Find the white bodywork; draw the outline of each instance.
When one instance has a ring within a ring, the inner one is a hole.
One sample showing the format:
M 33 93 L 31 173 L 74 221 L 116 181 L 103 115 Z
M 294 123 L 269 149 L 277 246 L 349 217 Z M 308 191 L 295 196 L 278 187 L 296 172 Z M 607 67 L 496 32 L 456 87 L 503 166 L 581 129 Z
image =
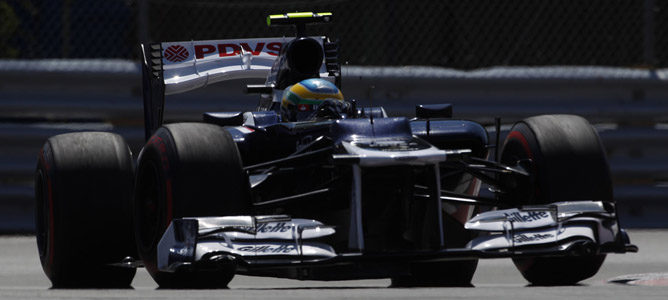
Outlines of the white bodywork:
M 605 219 L 614 219 L 614 214 L 607 211 L 602 202 L 592 201 L 576 201 L 572 202 L 560 202 L 542 206 L 527 207 L 493 211 L 481 213 L 470 220 L 465 224 L 465 228 L 469 229 L 489 232 L 489 234 L 475 239 L 469 245 L 472 250 L 512 249 L 516 247 L 531 245 L 553 243 L 573 239 L 588 240 L 599 245 L 615 241 L 617 229 L 617 222 L 608 222 L 609 226 L 604 224 Z
M 316 240 L 336 233 L 334 229 L 315 220 L 299 219 L 294 219 L 284 216 L 267 216 L 263 217 L 243 216 L 232 216 L 230 217 L 212 217 L 186 218 L 182 220 L 192 220 L 197 221 L 198 227 L 195 232 L 190 233 L 192 245 L 186 245 L 175 236 L 183 233 L 175 234 L 174 222 L 166 231 L 158 245 L 158 266 L 161 270 L 170 271 L 183 262 L 173 259 L 170 254 L 178 252 L 184 256 L 191 256 L 194 261 L 202 260 L 205 255 L 212 253 L 218 253 L 243 257 L 247 259 L 257 258 L 266 260 L 276 257 L 286 256 L 308 258 L 327 258 L 336 256 L 335 250 L 331 246 Z
M 348 153 L 358 157 L 360 162 L 360 166 L 365 167 L 390 166 L 393 165 L 432 165 L 437 164 L 446 160 L 446 151 L 442 150 L 430 145 L 430 147 L 426 149 L 398 151 L 383 151 L 360 147 L 353 142 L 344 142 L 341 143 Z M 381 146 L 394 145 L 401 145 L 407 142 L 403 140 L 381 139 L 372 139 L 369 143 L 377 144 Z
M 266 78 L 283 45 L 294 38 L 283 37 L 281 38 L 264 38 L 170 42 L 161 43 L 162 50 L 161 54 L 166 95 L 180 93 L 200 88 L 212 83 L 234 79 L 259 78 Z M 327 72 L 324 64 L 320 68 L 321 77 L 327 77 Z M 311 37 L 322 45 L 324 37 Z
M 273 216 L 245 216 L 188 218 L 173 220 L 158 245 L 158 266 L 161 271 L 174 272 L 181 266 L 209 260 L 213 257 L 224 257 L 230 260 L 242 259 L 247 262 L 292 265 L 308 260 L 327 259 L 341 256 L 322 239 L 335 234 L 335 229 L 316 220 L 294 219 L 283 215 Z M 485 231 L 489 233 L 469 242 L 468 247 L 461 249 L 441 249 L 445 259 L 449 251 L 469 251 L 473 257 L 481 252 L 513 255 L 522 253 L 524 246 L 535 246 L 552 255 L 562 250 L 567 255 L 573 241 L 601 246 L 608 243 L 614 243 L 618 237 L 619 230 L 614 213 L 605 209 L 603 202 L 586 201 L 552 203 L 548 205 L 485 212 L 478 215 L 465 224 L 466 229 Z M 353 196 L 351 217 L 350 248 L 364 253 L 364 238 L 361 223 L 361 212 Z
M 282 221 L 262 222 L 256 222 L 255 227 L 248 227 L 246 231 L 235 231 L 221 232 L 206 236 L 206 230 L 215 230 L 227 227 L 233 227 L 237 225 L 231 224 L 232 218 L 236 218 L 247 224 L 251 221 L 253 217 L 230 217 L 198 218 L 200 235 L 205 235 L 201 242 L 198 242 L 196 252 L 196 260 L 201 259 L 202 255 L 214 251 L 222 251 L 241 256 L 259 256 L 290 255 L 324 257 L 331 257 L 336 255 L 332 247 L 326 244 L 310 241 L 316 239 L 336 233 L 334 229 L 314 220 L 300 219 L 291 219 Z

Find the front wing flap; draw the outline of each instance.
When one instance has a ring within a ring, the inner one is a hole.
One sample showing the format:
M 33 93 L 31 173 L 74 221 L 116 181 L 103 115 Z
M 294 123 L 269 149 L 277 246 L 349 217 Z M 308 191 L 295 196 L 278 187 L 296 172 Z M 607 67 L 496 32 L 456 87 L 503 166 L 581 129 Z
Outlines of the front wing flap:
M 337 253 L 331 245 L 327 244 L 327 238 L 335 233 L 335 228 L 314 220 L 294 219 L 284 215 L 185 218 L 173 220 L 158 245 L 158 266 L 161 271 L 174 272 L 184 267 L 191 268 L 223 261 L 234 264 L 244 273 L 267 269 L 314 268 L 329 266 L 353 265 L 371 262 L 389 265 L 419 261 L 423 262 L 486 258 L 541 256 L 573 256 L 612 253 L 637 252 L 637 247 L 631 244 L 626 233 L 619 228 L 613 204 L 594 201 L 575 201 L 484 212 L 477 215 L 465 224 L 466 229 L 487 232 L 472 240 L 466 248 L 445 248 L 426 251 L 401 251 L 382 253 L 367 253 L 361 252 Z
M 217 259 L 240 259 L 251 263 L 257 261 L 271 261 L 284 260 L 330 258 L 337 255 L 331 246 L 318 240 L 336 233 L 334 228 L 314 220 L 300 219 L 293 219 L 287 216 L 277 215 L 275 216 L 243 216 L 221 217 L 186 218 L 173 220 L 158 245 L 158 268 L 164 271 L 173 272 L 182 267 L 189 266 L 199 261 Z
M 471 241 L 468 246 L 473 250 L 490 251 L 509 251 L 517 253 L 527 249 L 537 249 L 550 246 L 577 254 L 576 251 L 585 251 L 580 254 L 592 254 L 598 252 L 625 252 L 631 250 L 636 246 L 625 245 L 625 232 L 619 228 L 618 222 L 613 203 L 597 201 L 574 201 L 570 202 L 559 202 L 546 205 L 530 206 L 485 212 L 474 217 L 465 224 L 466 229 L 481 231 L 488 233 Z

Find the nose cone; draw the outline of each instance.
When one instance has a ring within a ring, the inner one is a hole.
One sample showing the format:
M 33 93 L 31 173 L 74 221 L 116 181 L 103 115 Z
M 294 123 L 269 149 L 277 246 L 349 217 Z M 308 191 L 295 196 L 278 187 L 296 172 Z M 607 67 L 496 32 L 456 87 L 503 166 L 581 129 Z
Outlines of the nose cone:
M 352 141 L 361 139 L 378 138 L 386 138 L 409 139 L 412 137 L 410 125 L 407 119 L 403 117 L 395 118 L 375 118 L 372 124 L 370 119 L 346 119 L 338 120 L 332 125 L 331 130 L 332 137 L 336 142 L 347 141 Z

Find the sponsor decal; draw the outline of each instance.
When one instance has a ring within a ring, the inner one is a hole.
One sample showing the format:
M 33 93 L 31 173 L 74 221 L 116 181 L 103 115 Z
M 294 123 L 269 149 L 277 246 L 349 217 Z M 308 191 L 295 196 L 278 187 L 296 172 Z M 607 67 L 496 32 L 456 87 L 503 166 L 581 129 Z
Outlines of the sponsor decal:
M 186 48 L 180 45 L 173 45 L 164 50 L 164 55 L 165 59 L 171 62 L 180 62 L 186 60 L 190 55 Z
M 301 111 L 310 111 L 311 109 L 311 105 L 307 104 L 298 104 L 298 110 Z
M 548 218 L 549 214 L 548 213 L 544 211 L 539 211 L 541 212 L 528 212 L 524 214 L 518 212 L 508 213 L 504 213 L 504 214 L 508 221 L 518 222 L 521 223 L 537 221 L 543 219 Z
M 246 246 L 238 248 L 239 251 L 246 252 L 260 253 L 283 254 L 287 254 L 296 251 L 296 247 L 293 245 L 278 245 L 274 246 L 270 245 L 263 245 L 259 246 Z
M 293 225 L 288 225 L 287 226 L 285 222 L 282 222 L 278 223 L 264 223 L 260 224 L 257 228 L 257 232 L 259 233 L 280 232 L 285 232 L 289 231 L 293 229 Z M 272 226 L 271 224 L 276 224 Z
M 516 243 L 524 243 L 529 242 L 538 241 L 550 238 L 552 238 L 555 236 L 552 234 L 528 234 L 530 235 L 524 234 L 518 234 L 513 237 L 513 241 Z
M 237 43 L 213 44 L 202 44 L 194 46 L 195 55 L 196 59 L 203 59 L 206 55 L 213 54 L 217 52 L 219 57 L 237 56 L 242 54 L 242 52 L 246 53 L 250 53 L 254 56 L 259 56 L 263 52 L 269 55 L 278 56 L 282 46 L 282 43 L 278 42 L 267 43 L 259 42 L 253 46 L 248 43 Z
M 428 147 L 421 145 L 413 140 L 384 140 L 376 139 L 368 142 L 363 141 L 354 143 L 354 145 L 361 148 L 374 150 L 381 151 L 409 151 L 427 149 Z

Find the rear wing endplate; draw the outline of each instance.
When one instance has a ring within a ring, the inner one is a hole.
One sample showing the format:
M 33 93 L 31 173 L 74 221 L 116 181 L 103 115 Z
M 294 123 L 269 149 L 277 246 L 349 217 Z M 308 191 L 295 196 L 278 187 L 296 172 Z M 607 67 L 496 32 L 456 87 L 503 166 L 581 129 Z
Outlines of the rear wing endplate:
M 143 98 L 144 118 L 145 140 L 148 140 L 154 131 L 160 127 L 163 121 L 165 86 L 163 78 L 163 70 L 161 60 L 162 49 L 160 44 L 140 44 L 143 59 L 142 66 L 142 84 Z

